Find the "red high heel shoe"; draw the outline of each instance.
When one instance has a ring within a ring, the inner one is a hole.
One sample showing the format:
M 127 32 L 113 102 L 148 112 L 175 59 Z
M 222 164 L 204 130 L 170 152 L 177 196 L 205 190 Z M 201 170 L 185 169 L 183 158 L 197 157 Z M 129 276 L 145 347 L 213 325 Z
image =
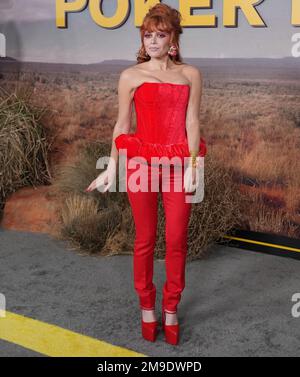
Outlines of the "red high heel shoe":
M 166 325 L 165 322 L 165 312 L 162 304 L 162 329 L 164 330 L 165 334 L 165 338 L 166 342 L 173 345 L 177 345 L 179 341 L 179 323 L 178 323 L 174 325 Z
M 142 320 L 141 322 L 142 326 L 142 334 L 143 338 L 149 341 L 154 342 L 156 339 L 158 331 L 158 321 L 146 322 Z

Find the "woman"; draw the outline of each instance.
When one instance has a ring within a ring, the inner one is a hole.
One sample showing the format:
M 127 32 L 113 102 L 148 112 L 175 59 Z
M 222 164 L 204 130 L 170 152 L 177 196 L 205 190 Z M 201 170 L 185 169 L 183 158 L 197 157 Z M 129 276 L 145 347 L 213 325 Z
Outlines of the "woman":
M 194 191 L 198 183 L 197 167 L 200 158 L 206 154 L 205 140 L 199 134 L 199 112 L 202 88 L 201 73 L 195 67 L 182 63 L 179 51 L 179 36 L 182 32 L 180 12 L 164 4 L 157 4 L 151 8 L 145 17 L 140 30 L 142 43 L 137 59 L 137 65 L 127 68 L 121 73 L 118 87 L 119 105 L 118 119 L 114 129 L 110 161 L 106 170 L 95 179 L 85 191 L 90 191 L 101 185 L 105 185 L 104 193 L 110 188 L 115 178 L 116 168 L 119 153 L 125 150 L 127 179 L 126 188 L 135 224 L 134 263 L 134 287 L 139 297 L 142 314 L 142 334 L 145 339 L 155 342 L 158 323 L 155 312 L 156 287 L 153 283 L 153 259 L 156 237 L 158 191 L 161 192 L 166 218 L 166 281 L 163 288 L 162 321 L 166 341 L 171 344 L 179 344 L 179 325 L 177 315 L 177 308 L 185 283 L 185 266 L 187 250 L 187 232 L 192 203 L 185 200 L 186 196 Z M 131 106 L 134 101 L 137 118 L 137 133 L 129 133 L 131 122 Z M 134 178 L 139 170 L 140 178 L 147 178 L 145 190 L 137 188 Z M 163 173 L 166 166 L 169 166 L 168 185 Z M 153 162 L 153 157 L 164 158 L 163 164 Z M 129 160 L 140 161 L 138 170 Z M 178 157 L 177 163 L 168 160 Z M 165 183 L 170 190 L 162 190 Z M 158 186 L 158 190 L 153 189 L 155 182 Z M 179 183 L 180 190 L 173 188 Z

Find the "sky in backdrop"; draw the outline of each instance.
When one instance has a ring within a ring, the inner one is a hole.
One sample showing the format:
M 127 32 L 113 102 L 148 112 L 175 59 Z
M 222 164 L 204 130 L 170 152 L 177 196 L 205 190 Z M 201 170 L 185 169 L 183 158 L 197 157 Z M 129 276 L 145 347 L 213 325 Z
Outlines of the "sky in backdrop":
M 55 14 L 55 0 L 0 0 L 0 32 L 6 36 L 6 55 L 24 61 L 71 63 L 90 64 L 112 59 L 126 59 L 134 61 L 140 45 L 139 27 L 134 26 L 134 0 L 131 0 L 131 11 L 126 21 L 121 27 L 114 29 L 106 29 L 97 25 L 91 17 L 88 8 L 79 13 L 72 13 L 68 15 L 68 29 L 60 29 L 56 27 Z M 195 9 L 192 14 L 215 14 L 218 19 L 218 28 L 184 27 L 181 37 L 181 53 L 184 58 L 245 58 L 262 57 L 277 58 L 291 56 L 292 43 L 291 39 L 293 34 L 300 33 L 300 28 L 291 25 L 291 0 L 269 0 L 257 1 L 257 10 L 268 27 L 251 27 L 242 12 L 238 11 L 238 28 L 227 28 L 223 26 L 222 11 L 222 0 L 212 0 L 212 9 Z M 105 15 L 109 17 L 115 13 L 117 0 L 103 0 L 102 8 Z M 178 0 L 161 1 L 178 9 Z

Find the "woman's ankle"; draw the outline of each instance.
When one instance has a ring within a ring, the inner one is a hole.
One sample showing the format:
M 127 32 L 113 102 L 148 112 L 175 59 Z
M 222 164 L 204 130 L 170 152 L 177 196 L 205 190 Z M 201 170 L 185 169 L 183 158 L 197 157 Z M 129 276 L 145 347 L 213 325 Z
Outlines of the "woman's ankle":
M 174 325 L 178 324 L 178 320 L 177 313 L 171 313 L 165 312 L 165 324 L 168 325 Z
M 148 310 L 142 309 L 142 317 L 144 322 L 149 322 L 156 321 L 157 319 L 154 308 L 153 310 L 146 309 Z

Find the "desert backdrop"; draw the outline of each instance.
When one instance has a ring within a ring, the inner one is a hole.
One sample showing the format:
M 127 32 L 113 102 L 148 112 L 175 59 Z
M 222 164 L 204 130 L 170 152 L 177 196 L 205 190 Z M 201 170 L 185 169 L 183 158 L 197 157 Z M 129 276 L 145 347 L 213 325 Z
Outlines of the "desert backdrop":
M 204 80 L 201 107 L 201 132 L 206 141 L 209 154 L 221 164 L 234 171 L 234 177 L 243 193 L 251 198 L 252 204 L 245 215 L 250 230 L 278 234 L 300 239 L 300 69 L 299 59 L 292 58 L 272 59 L 190 59 L 186 58 L 185 62 L 196 66 L 201 70 Z M 71 161 L 83 140 L 100 140 L 111 142 L 113 128 L 117 119 L 118 107 L 117 88 L 120 72 L 136 62 L 118 60 L 104 61 L 98 64 L 67 64 L 19 62 L 8 57 L 0 59 L 0 90 L 11 91 L 18 85 L 27 85 L 33 89 L 33 100 L 36 105 L 49 107 L 53 112 L 45 122 L 44 126 L 55 138 L 50 158 L 50 168 L 54 172 L 58 165 Z M 133 114 L 132 131 L 135 127 L 135 114 Z

